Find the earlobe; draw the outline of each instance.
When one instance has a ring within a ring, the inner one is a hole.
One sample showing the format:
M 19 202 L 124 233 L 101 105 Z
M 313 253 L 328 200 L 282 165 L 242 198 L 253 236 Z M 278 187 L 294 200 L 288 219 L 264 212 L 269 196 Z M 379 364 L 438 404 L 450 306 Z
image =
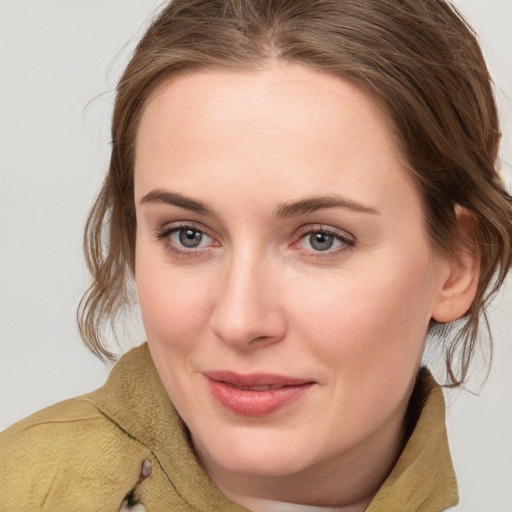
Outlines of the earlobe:
M 478 248 L 474 241 L 475 219 L 469 211 L 461 207 L 456 207 L 456 214 L 462 236 L 456 256 L 446 263 L 446 271 L 442 283 L 442 287 L 439 291 L 432 315 L 433 319 L 440 323 L 450 322 L 462 317 L 469 309 L 475 297 L 478 287 L 480 271 L 480 260 Z

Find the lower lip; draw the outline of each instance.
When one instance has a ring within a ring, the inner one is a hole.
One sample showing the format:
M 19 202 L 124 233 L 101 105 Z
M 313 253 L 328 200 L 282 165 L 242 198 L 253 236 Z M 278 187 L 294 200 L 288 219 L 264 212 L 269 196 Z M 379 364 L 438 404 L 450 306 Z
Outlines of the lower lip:
M 261 417 L 272 413 L 297 400 L 306 394 L 313 385 L 313 383 L 307 383 L 299 385 L 285 386 L 279 389 L 258 391 L 248 390 L 243 390 L 223 382 L 208 379 L 211 391 L 215 399 L 223 406 L 230 411 L 240 415 L 251 417 Z

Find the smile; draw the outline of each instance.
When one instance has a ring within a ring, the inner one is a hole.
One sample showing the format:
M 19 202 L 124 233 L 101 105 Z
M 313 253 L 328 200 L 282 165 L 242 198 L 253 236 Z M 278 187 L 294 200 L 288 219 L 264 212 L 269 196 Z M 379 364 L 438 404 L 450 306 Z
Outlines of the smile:
M 263 374 L 241 375 L 230 372 L 207 372 L 206 376 L 213 398 L 226 409 L 238 415 L 253 417 L 259 417 L 268 415 L 299 399 L 305 395 L 314 384 L 312 381 L 276 375 Z

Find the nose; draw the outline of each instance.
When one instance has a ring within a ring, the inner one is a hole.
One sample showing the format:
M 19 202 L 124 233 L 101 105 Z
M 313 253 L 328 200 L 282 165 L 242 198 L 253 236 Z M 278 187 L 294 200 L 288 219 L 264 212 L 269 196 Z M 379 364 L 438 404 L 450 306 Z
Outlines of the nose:
M 279 342 L 286 334 L 286 320 L 281 295 L 279 291 L 279 281 L 276 268 L 259 258 L 250 256 L 242 257 L 233 256 L 230 261 L 226 263 L 226 270 L 219 278 L 220 284 L 216 302 L 210 320 L 212 332 L 223 342 L 237 349 L 248 349 Z

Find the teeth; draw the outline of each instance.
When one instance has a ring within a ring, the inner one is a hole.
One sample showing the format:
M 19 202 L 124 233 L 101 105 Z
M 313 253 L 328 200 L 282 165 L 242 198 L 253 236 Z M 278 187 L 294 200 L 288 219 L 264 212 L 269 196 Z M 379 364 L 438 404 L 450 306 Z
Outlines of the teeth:
M 262 385 L 247 386 L 239 385 L 225 381 L 221 381 L 226 385 L 245 391 L 261 391 L 276 390 L 281 389 L 289 386 L 285 385 L 276 384 Z
M 278 389 L 281 386 L 273 385 L 262 385 L 260 386 L 240 386 L 239 389 L 244 390 L 257 391 L 261 391 Z

